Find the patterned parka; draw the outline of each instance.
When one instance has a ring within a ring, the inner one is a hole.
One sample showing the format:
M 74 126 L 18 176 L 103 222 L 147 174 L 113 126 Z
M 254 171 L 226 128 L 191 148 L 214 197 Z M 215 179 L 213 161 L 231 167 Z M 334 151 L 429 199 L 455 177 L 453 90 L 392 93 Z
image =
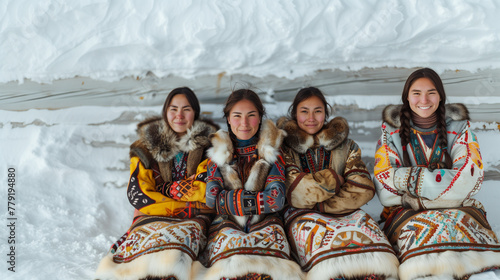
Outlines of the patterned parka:
M 371 275 L 373 279 L 397 276 L 398 261 L 387 239 L 375 221 L 360 208 L 373 198 L 375 191 L 370 175 L 361 157 L 361 151 L 356 142 L 348 138 L 349 128 L 347 121 L 341 117 L 337 117 L 326 123 L 318 133 L 311 135 L 301 129 L 296 121 L 284 117 L 277 121 L 278 126 L 287 132 L 282 148 L 286 166 L 287 199 L 289 206 L 284 213 L 286 231 L 292 247 L 293 255 L 306 273 L 308 279 L 361 278 Z
M 375 183 L 381 203 L 387 207 L 396 206 L 409 203 L 417 210 L 472 206 L 483 210 L 482 205 L 472 197 L 480 190 L 484 175 L 483 164 L 477 139 L 470 126 L 467 109 L 461 104 L 449 104 L 447 110 L 448 150 L 453 162 L 451 169 L 431 169 L 426 166 L 434 162 L 443 162 L 441 148 L 437 145 L 435 127 L 428 129 L 423 129 L 413 126 L 411 130 L 411 142 L 408 149 L 411 166 L 407 167 L 402 166 L 403 152 L 399 130 L 400 125 L 399 116 L 400 105 L 389 105 L 384 111 L 384 122 L 382 126 L 382 134 L 377 146 L 377 151 L 375 157 Z
M 206 207 L 205 202 L 206 175 L 207 163 L 206 150 L 211 146 L 209 135 L 215 132 L 217 127 L 210 123 L 200 120 L 196 120 L 186 134 L 178 138 L 177 134 L 160 118 L 151 118 L 138 124 L 139 139 L 132 144 L 130 150 L 130 170 L 131 174 L 127 192 L 127 196 L 131 204 L 144 214 L 153 215 L 182 217 L 192 217 L 200 213 L 208 213 L 213 212 Z M 182 151 L 182 159 L 177 161 L 180 166 L 174 166 L 176 162 L 174 158 Z
M 385 207 L 381 216 L 385 222 L 384 230 L 400 261 L 399 276 L 402 280 L 411 279 L 430 275 L 460 279 L 492 267 L 500 266 L 500 245 L 486 218 L 484 207 L 473 197 L 480 189 L 484 177 L 483 163 L 477 139 L 471 127 L 467 108 L 462 104 L 447 104 L 446 109 L 447 149 L 452 161 L 451 169 L 441 168 L 432 169 L 433 163 L 443 162 L 443 152 L 438 142 L 436 125 L 427 129 L 420 128 L 410 121 L 410 143 L 405 147 L 408 152 L 411 166 L 403 166 L 403 149 L 399 132 L 401 125 L 399 115 L 402 105 L 388 105 L 383 112 L 382 134 L 377 144 L 377 150 L 375 155 L 374 180 L 379 199 Z
M 283 208 L 285 201 L 284 167 L 282 158 L 278 151 L 282 141 L 281 133 L 269 119 L 264 125 L 259 141 L 252 145 L 234 148 L 227 132 L 220 130 L 212 137 L 213 146 L 209 151 L 209 170 L 207 186 L 207 207 L 216 208 L 218 214 L 223 215 L 229 214 L 238 216 L 247 215 L 259 215 L 276 213 Z M 236 153 L 232 154 L 234 149 Z
M 338 214 L 350 213 L 358 209 L 372 199 L 375 193 L 373 183 L 364 163 L 361 159 L 361 151 L 358 146 L 353 140 L 348 138 L 349 128 L 346 120 L 340 116 L 329 122 L 316 136 L 310 135 L 300 129 L 295 121 L 283 118 L 278 121 L 278 125 L 287 131 L 288 135 L 283 146 L 283 153 L 285 157 L 287 174 L 286 178 L 288 203 L 295 208 L 316 209 L 323 213 Z
M 209 135 L 215 132 L 218 127 L 206 121 L 195 120 L 185 134 L 179 137 L 162 118 L 156 117 L 141 122 L 138 126 L 139 139 L 132 144 L 130 150 L 130 176 L 127 194 L 129 201 L 136 209 L 136 215 L 128 231 L 113 245 L 108 253 L 101 261 L 96 273 L 96 279 L 162 279 L 168 277 L 179 279 L 190 279 L 192 265 L 206 245 L 207 233 L 214 211 L 205 205 L 205 194 L 207 171 L 206 149 L 210 146 Z
M 280 147 L 285 133 L 276 127 L 272 120 L 264 120 L 258 135 L 248 140 L 232 140 L 228 132 L 220 130 L 211 137 L 213 147 L 208 150 L 209 157 L 207 191 L 206 198 L 208 206 L 216 209 L 217 215 L 209 229 L 209 240 L 201 259 L 202 263 L 209 268 L 205 275 L 198 278 L 219 280 L 224 277 L 242 279 L 302 279 L 302 273 L 299 266 L 290 258 L 290 248 L 279 213 L 285 205 L 285 174 L 283 158 L 280 153 Z

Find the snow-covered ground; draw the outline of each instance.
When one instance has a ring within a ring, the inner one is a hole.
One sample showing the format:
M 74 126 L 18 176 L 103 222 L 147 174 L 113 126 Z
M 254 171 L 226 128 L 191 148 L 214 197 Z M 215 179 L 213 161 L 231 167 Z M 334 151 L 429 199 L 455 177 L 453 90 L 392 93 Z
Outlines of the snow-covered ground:
M 1 111 L 2 159 L 0 163 L 1 177 L 0 182 L 4 182 L 4 189 L 0 206 L 0 217 L 4 223 L 10 222 L 9 218 L 15 217 L 15 234 L 16 274 L 7 271 L 6 255 L 9 251 L 6 237 L 11 235 L 9 227 L 0 227 L 0 235 L 4 241 L 0 244 L 3 257 L 0 273 L 10 279 L 90 279 L 99 262 L 114 241 L 124 233 L 130 225 L 133 209 L 126 197 L 126 186 L 129 174 L 128 157 L 128 146 L 135 138 L 135 126 L 140 120 L 160 112 L 161 106 L 151 107 L 76 107 L 54 110 Z M 500 197 L 499 182 L 500 151 L 497 147 L 500 137 L 498 124 L 475 122 L 474 126 L 479 140 L 487 172 L 497 175 L 496 179 L 486 178 L 478 198 L 485 206 L 494 230 L 500 237 L 500 217 L 498 213 Z M 364 160 L 372 168 L 376 141 L 378 137 L 380 120 L 351 123 L 351 138 L 356 139 L 362 150 Z M 13 167 L 15 171 L 14 216 L 7 214 L 7 171 Z M 284 114 L 290 103 L 283 102 L 275 104 L 266 104 L 271 119 Z M 201 111 L 210 112 L 215 120 L 221 121 L 221 104 L 204 104 Z M 375 197 L 364 209 L 376 219 L 383 208 Z M 355 98 L 351 101 L 370 103 L 369 99 Z
M 99 262 L 113 242 L 125 232 L 130 224 L 133 210 L 126 198 L 126 184 L 129 176 L 128 147 L 134 141 L 136 124 L 148 116 L 159 114 L 165 95 L 174 87 L 188 85 L 201 95 L 203 115 L 221 122 L 221 104 L 233 86 L 250 86 L 261 92 L 270 119 L 284 115 L 298 87 L 309 85 L 319 86 L 327 95 L 338 115 L 346 116 L 351 126 L 351 137 L 360 144 L 365 162 L 372 168 L 376 141 L 379 135 L 380 111 L 385 104 L 398 102 L 405 78 L 416 67 L 430 66 L 442 75 L 450 102 L 464 102 L 469 106 L 475 132 L 478 136 L 486 171 L 483 186 L 477 197 L 484 205 L 493 228 L 500 236 L 500 190 L 500 151 L 497 147 L 500 138 L 500 1 L 473 0 L 451 1 L 342 0 L 322 1 L 231 1 L 227 0 L 213 1 L 124 1 L 100 0 L 64 1 L 7 0 L 0 4 L 0 178 L 1 185 L 0 218 L 4 226 L 0 227 L 0 279 L 91 279 Z M 376 219 L 382 207 L 375 197 L 364 209 Z M 15 273 L 8 270 L 12 251 L 15 255 Z M 480 275 L 476 279 L 500 279 L 492 275 Z M 15 183 L 9 192 L 9 178 Z

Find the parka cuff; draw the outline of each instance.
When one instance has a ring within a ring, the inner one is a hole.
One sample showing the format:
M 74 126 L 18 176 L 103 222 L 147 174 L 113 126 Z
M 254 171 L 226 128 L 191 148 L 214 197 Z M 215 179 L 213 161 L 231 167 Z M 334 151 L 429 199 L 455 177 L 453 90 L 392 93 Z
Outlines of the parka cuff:
M 342 181 L 338 174 L 333 169 L 329 168 L 327 169 L 333 174 L 336 181 L 335 194 L 338 194 L 340 192 L 340 188 L 342 184 Z

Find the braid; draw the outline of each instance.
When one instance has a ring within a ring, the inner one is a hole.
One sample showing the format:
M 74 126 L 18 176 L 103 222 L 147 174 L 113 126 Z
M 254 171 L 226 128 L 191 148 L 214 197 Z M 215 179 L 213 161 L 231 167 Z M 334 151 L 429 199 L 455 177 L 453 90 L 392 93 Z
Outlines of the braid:
M 400 114 L 400 121 L 401 123 L 400 130 L 399 134 L 401 139 L 401 144 L 403 148 L 403 166 L 411 166 L 411 165 L 408 152 L 406 148 L 407 146 L 410 142 L 410 120 L 411 118 L 409 105 L 404 104 L 401 109 Z
M 422 78 L 428 79 L 434 86 L 440 98 L 440 103 L 438 109 L 436 111 L 437 117 L 437 121 L 436 125 L 438 130 L 436 137 L 443 152 L 444 160 L 445 162 L 434 163 L 428 166 L 432 169 L 439 168 L 446 166 L 445 168 L 451 168 L 452 162 L 450 155 L 447 150 L 448 141 L 447 140 L 446 117 L 446 110 L 445 108 L 446 96 L 442 81 L 438 74 L 433 70 L 429 68 L 421 68 L 413 72 L 407 79 L 405 83 L 401 98 L 403 105 L 400 112 L 400 122 L 401 120 L 400 133 L 401 141 L 403 146 L 404 158 L 404 164 L 409 167 L 409 155 L 405 148 L 410 141 L 410 127 L 409 123 L 411 119 L 411 109 L 408 98 L 412 85 L 418 80 Z
M 447 149 L 448 145 L 447 133 L 446 120 L 446 110 L 444 104 L 441 104 L 438 109 L 438 117 L 437 128 L 438 132 L 437 137 L 438 137 L 439 145 L 441 148 L 443 152 L 445 165 L 444 168 L 449 169 L 451 169 L 452 165 L 452 161 Z

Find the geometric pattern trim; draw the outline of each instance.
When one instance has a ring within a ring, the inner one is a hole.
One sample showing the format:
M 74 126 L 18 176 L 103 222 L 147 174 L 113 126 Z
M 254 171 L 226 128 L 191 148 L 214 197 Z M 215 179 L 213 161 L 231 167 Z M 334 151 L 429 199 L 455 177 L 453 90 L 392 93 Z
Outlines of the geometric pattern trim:
M 393 254 L 395 253 L 383 232 L 375 221 L 366 213 L 362 210 L 358 210 L 348 215 L 336 216 L 314 212 L 310 212 L 295 219 L 291 222 L 287 223 L 287 231 L 289 235 L 293 254 L 301 266 L 304 271 L 308 271 L 315 265 L 323 260 L 353 254 L 360 254 L 370 252 L 387 252 Z M 293 212 L 295 208 L 289 208 L 286 212 Z
M 465 207 L 457 209 L 446 209 L 428 210 L 421 212 L 417 212 L 410 209 L 403 209 L 399 211 L 394 211 L 395 217 L 389 217 L 392 223 L 386 230 L 389 239 L 394 246 L 398 257 L 401 263 L 414 256 L 451 250 L 452 251 L 491 251 L 500 252 L 500 245 L 496 236 L 490 227 L 481 211 L 472 207 Z
M 213 265 L 218 260 L 227 258 L 234 255 L 255 255 L 270 256 L 290 260 L 290 248 L 281 221 L 275 216 L 267 216 L 263 221 L 251 226 L 248 233 L 242 231 L 236 223 L 230 220 L 224 215 L 220 215 L 214 220 L 210 229 L 208 245 L 200 257 L 201 263 L 208 267 Z
M 201 216 L 191 219 L 181 219 L 168 217 L 150 216 L 144 216 L 137 219 L 133 224 L 126 239 L 118 245 L 117 249 L 113 254 L 113 261 L 116 263 L 125 263 L 130 262 L 139 257 L 148 254 L 158 252 L 164 250 L 177 249 L 187 254 L 194 260 L 195 260 L 201 248 L 205 247 L 206 241 L 206 231 L 208 220 L 205 216 Z

